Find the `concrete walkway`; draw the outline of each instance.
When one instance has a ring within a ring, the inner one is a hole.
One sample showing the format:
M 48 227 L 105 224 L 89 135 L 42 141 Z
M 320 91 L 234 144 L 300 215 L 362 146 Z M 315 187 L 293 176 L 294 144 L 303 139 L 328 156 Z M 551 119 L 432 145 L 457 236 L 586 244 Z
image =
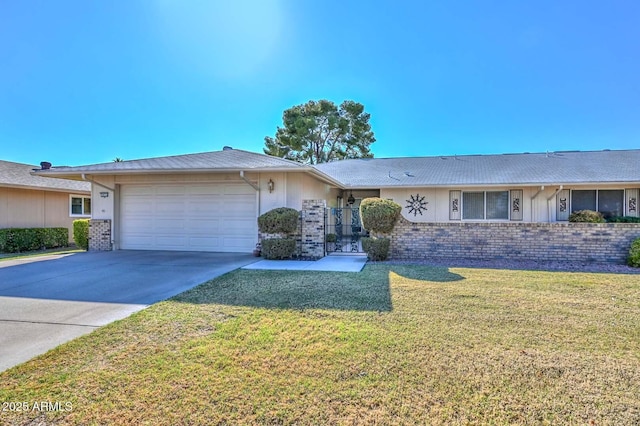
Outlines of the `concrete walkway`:
M 262 260 L 242 267 L 242 269 L 267 270 L 294 270 L 317 271 L 346 272 L 360 272 L 367 261 L 367 257 L 363 255 L 341 256 L 327 256 L 316 261 L 282 260 Z

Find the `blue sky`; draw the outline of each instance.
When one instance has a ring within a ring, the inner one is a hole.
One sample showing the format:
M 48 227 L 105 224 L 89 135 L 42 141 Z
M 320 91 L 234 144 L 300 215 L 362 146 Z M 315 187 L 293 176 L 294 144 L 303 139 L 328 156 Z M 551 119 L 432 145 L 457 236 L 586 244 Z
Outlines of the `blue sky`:
M 0 159 L 35 164 L 45 160 L 57 165 L 78 165 L 112 161 L 116 157 L 131 159 L 218 150 L 227 145 L 261 153 L 265 136 L 273 136 L 285 109 L 312 99 L 328 99 L 338 103 L 348 98 L 365 104 L 377 141 L 371 146 L 375 157 L 640 148 L 640 1 L 451 1 L 383 2 L 282 0 L 278 1 L 70 1 L 0 0 Z

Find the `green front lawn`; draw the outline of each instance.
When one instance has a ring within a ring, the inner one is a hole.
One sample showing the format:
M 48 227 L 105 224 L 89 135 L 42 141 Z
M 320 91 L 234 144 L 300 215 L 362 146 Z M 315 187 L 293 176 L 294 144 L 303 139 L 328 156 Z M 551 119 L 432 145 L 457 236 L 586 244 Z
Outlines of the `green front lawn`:
M 238 270 L 64 345 L 32 361 L 0 374 L 0 402 L 58 401 L 71 404 L 71 411 L 0 412 L 0 423 L 56 422 L 62 424 L 459 424 L 640 424 L 640 275 L 590 274 L 379 265 L 368 265 L 362 273 L 334 273 Z

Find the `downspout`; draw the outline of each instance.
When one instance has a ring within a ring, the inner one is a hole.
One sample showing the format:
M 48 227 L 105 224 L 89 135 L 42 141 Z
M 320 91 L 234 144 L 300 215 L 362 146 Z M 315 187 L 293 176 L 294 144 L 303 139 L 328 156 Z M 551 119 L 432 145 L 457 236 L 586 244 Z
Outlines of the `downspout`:
M 101 187 L 111 191 L 115 192 L 115 189 L 104 185 L 86 177 L 87 176 L 83 173 L 82 172 L 81 177 L 83 181 L 87 181 L 93 184 Z
M 111 246 L 112 250 L 116 250 L 116 243 L 115 239 L 116 231 L 115 215 L 116 215 L 115 207 L 115 202 L 114 200 L 113 212 L 113 216 L 111 234 Z M 116 192 L 115 188 L 111 188 L 86 177 L 85 173 L 81 173 L 81 178 L 83 181 L 87 181 L 94 185 L 101 187 L 108 190 L 112 192 L 115 197 Z M 92 195 L 93 197 L 93 191 L 91 191 Z
M 245 177 L 244 172 L 245 171 L 240 171 L 240 175 L 241 179 L 251 186 L 257 191 L 259 192 L 259 186 L 250 181 Z
M 544 185 L 540 187 L 540 188 L 531 198 L 531 222 L 535 222 L 534 217 L 538 215 L 534 215 L 535 210 L 534 205 L 534 201 L 538 196 L 541 193 L 545 190 L 545 186 Z
M 560 185 L 558 189 L 548 198 L 547 197 L 548 209 L 548 222 L 551 223 L 551 200 L 556 197 L 557 194 L 562 190 L 563 190 L 563 185 Z
M 256 211 L 255 213 L 256 219 L 256 221 L 260 214 L 260 204 L 261 206 L 260 197 L 260 190 L 259 186 L 250 181 L 245 177 L 244 173 L 245 172 L 241 170 L 240 172 L 240 176 L 242 180 L 248 184 L 256 190 Z M 260 241 L 260 236 L 258 231 L 258 244 Z M 258 246 L 256 246 L 256 251 L 258 248 Z

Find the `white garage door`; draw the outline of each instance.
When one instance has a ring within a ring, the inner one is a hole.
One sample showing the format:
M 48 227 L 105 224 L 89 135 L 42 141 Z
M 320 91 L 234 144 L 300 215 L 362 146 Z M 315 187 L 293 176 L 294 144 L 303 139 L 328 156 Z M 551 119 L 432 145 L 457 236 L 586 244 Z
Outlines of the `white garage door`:
M 238 252 L 252 252 L 257 241 L 256 204 L 256 191 L 248 184 L 188 184 L 180 185 L 122 185 L 120 195 L 121 210 L 120 221 L 120 249 Z

